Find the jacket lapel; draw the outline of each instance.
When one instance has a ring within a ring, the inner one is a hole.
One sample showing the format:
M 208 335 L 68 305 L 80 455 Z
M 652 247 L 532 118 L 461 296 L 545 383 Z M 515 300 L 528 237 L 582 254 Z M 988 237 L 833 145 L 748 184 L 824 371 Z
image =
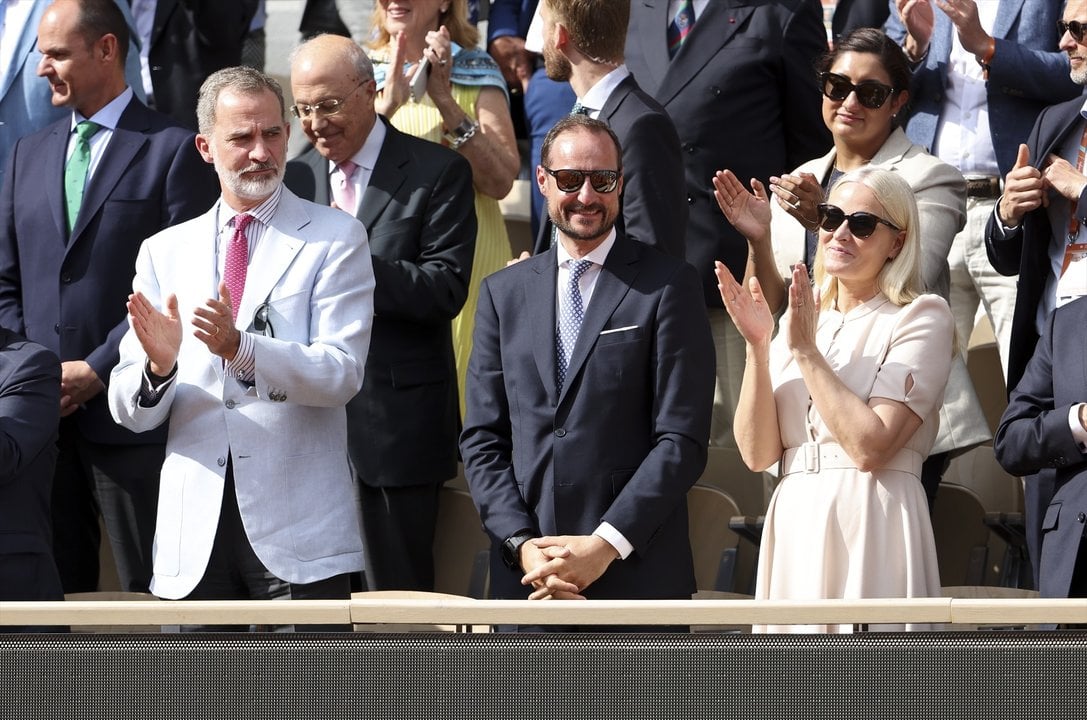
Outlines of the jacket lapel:
M 900 128 L 895 128 L 889 137 L 873 157 L 870 162 L 871 165 L 876 166 L 893 165 L 901 160 L 912 144 Z
M 1036 167 L 1041 167 L 1048 155 L 1057 151 L 1060 145 L 1070 133 L 1080 126 L 1080 110 L 1083 104 L 1083 98 L 1077 98 L 1069 103 L 1058 113 L 1051 113 L 1050 126 L 1045 133 L 1039 132 L 1039 140 L 1045 139 L 1046 143 L 1037 157 L 1030 157 L 1030 164 Z
M 243 329 L 248 328 L 259 305 L 267 301 L 268 297 L 305 243 L 299 236 L 298 231 L 310 223 L 311 219 L 300 201 L 288 189 L 284 188 L 278 207 L 262 240 L 249 264 L 244 295 L 238 314 L 238 323 Z
M 378 218 L 406 180 L 405 166 L 411 161 L 401 141 L 400 132 L 386 123 L 386 135 L 366 189 L 359 207 L 358 218 L 369 232 Z
M 654 13 L 660 15 L 659 38 L 651 43 L 651 47 L 663 47 L 664 66 L 668 68 L 654 97 L 664 106 L 703 69 L 723 46 L 729 42 L 739 29 L 745 25 L 754 8 L 729 0 L 708 3 L 701 16 L 697 16 L 694 26 L 673 59 L 667 60 L 667 0 L 654 0 L 663 8 L 655 8 Z M 649 63 L 660 62 L 659 58 L 650 58 Z M 656 34 L 655 28 L 651 31 Z
M 66 152 L 71 123 L 71 115 L 69 114 L 62 120 L 54 124 L 48 142 L 43 143 L 44 155 L 42 159 L 44 167 L 50 171 L 49 176 L 56 178 L 55 181 L 45 183 L 44 190 L 50 212 L 57 229 L 56 237 L 65 243 L 68 237 L 63 181 L 66 161 Z
M 624 100 L 630 93 L 634 83 L 634 77 L 629 75 L 616 86 L 599 112 L 600 118 L 609 122 Z
M 538 256 L 531 260 L 533 272 L 524 286 L 524 306 L 527 310 L 533 339 L 533 354 L 543 387 L 547 388 L 549 399 L 553 406 L 557 401 L 556 356 L 556 319 L 555 315 L 557 271 L 557 260 L 555 247 Z

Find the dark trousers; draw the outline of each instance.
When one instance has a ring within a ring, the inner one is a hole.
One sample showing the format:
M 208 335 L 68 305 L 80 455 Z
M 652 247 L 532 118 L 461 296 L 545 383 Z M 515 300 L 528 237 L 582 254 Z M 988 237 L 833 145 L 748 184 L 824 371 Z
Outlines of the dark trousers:
M 232 470 L 232 465 L 228 465 L 219 520 L 208 564 L 203 577 L 185 600 L 347 599 L 350 595 L 350 574 L 341 574 L 310 583 L 291 583 L 276 576 L 267 569 L 257 556 L 245 531 L 240 515 Z M 185 631 L 225 631 L 237 629 L 230 626 L 186 626 Z M 350 626 L 306 626 L 313 631 L 333 631 L 350 630 Z
M 61 419 L 58 440 L 59 451 L 52 489 L 52 510 L 55 559 L 65 593 L 96 591 L 99 583 L 99 546 L 101 541 L 98 518 L 100 513 L 107 530 L 122 591 L 148 592 L 152 571 L 152 553 L 159 484 L 159 475 L 164 458 L 164 444 L 112 445 L 92 442 L 83 437 L 72 417 Z
M 366 584 L 368 590 L 409 590 L 434 591 L 434 561 L 433 548 L 441 485 L 432 484 L 401 487 L 370 487 L 360 482 L 364 541 L 366 556 Z

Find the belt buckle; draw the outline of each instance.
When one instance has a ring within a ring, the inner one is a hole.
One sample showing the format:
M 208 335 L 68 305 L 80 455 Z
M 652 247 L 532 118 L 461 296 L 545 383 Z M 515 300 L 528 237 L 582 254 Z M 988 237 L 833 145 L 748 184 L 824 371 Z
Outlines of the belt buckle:
M 820 459 L 819 444 L 814 442 L 806 442 L 802 446 L 805 464 L 805 471 L 808 473 L 818 473 L 820 470 Z

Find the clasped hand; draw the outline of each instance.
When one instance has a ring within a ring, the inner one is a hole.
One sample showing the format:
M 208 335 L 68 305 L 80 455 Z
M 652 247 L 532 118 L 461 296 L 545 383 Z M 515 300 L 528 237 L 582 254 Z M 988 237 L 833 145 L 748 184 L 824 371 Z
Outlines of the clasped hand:
M 521 582 L 534 588 L 528 599 L 534 600 L 549 599 L 586 599 L 581 593 L 604 573 L 611 562 L 618 558 L 618 553 L 610 543 L 596 535 L 582 536 L 547 536 L 527 541 L 521 548 L 521 563 L 526 572 Z

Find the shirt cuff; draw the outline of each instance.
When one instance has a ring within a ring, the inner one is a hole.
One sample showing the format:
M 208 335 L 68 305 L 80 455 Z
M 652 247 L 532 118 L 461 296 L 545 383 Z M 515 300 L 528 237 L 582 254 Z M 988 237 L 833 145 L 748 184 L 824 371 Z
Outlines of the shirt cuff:
M 255 368 L 254 345 L 252 337 L 249 332 L 240 332 L 239 348 L 233 360 L 225 362 L 224 370 L 227 375 L 247 384 L 253 384 L 255 376 Z
M 1079 420 L 1079 411 L 1083 403 L 1078 403 L 1073 405 L 1069 408 L 1068 421 L 1073 437 L 1082 452 L 1087 452 L 1087 430 L 1085 430 Z
M 1000 201 L 999 197 L 994 205 L 993 213 L 995 220 L 995 224 L 999 229 L 1002 235 L 1002 238 L 1006 239 L 1019 233 L 1022 227 L 1021 224 L 1015 227 L 1007 226 L 999 214 Z
M 619 553 L 620 559 L 626 559 L 633 551 L 633 547 L 627 539 L 613 526 L 606 522 L 602 522 L 594 532 L 593 534 L 604 539 Z
M 164 393 L 176 377 L 178 366 L 176 362 L 168 375 L 164 377 L 153 374 L 149 366 L 149 361 L 145 361 L 138 401 L 139 407 L 152 407 L 156 406 Z

